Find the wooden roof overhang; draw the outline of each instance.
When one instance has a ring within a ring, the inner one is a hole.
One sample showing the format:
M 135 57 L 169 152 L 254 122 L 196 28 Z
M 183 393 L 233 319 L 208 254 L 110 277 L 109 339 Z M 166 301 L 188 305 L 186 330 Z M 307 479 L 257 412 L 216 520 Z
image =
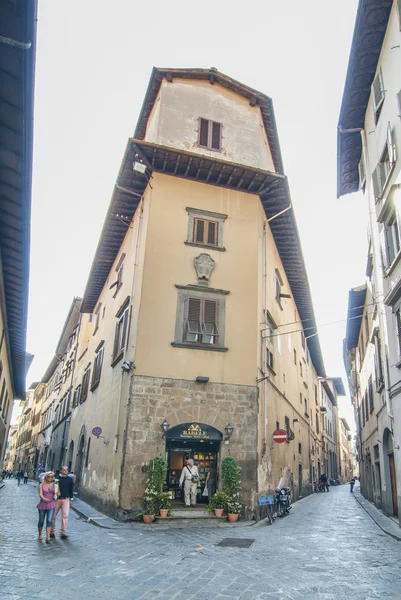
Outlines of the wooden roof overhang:
M 259 106 L 260 108 L 274 164 L 275 169 L 277 173 L 284 173 L 283 164 L 279 142 L 273 106 L 272 99 L 266 95 L 245 85 L 213 68 L 207 69 L 188 68 L 184 69 L 178 69 L 160 68 L 154 67 L 152 71 L 150 79 L 136 128 L 134 134 L 135 139 L 145 140 L 147 123 L 155 102 L 164 78 L 171 82 L 176 78 L 189 80 L 208 81 L 212 86 L 216 83 L 235 93 L 246 98 L 252 106 Z
M 357 13 L 342 102 L 337 133 L 337 198 L 356 191 L 359 187 L 359 178 L 358 165 L 361 159 L 362 147 L 361 137 L 358 129 L 364 129 L 365 115 L 378 62 L 393 2 L 389 0 L 359 0 Z
M 91 270 L 81 309 L 81 312 L 92 313 L 115 260 L 130 223 L 148 183 L 147 176 L 133 172 L 133 162 L 138 161 L 146 165 L 149 174 L 159 173 L 242 192 L 259 195 L 267 218 L 273 217 L 289 206 L 291 202 L 286 176 L 248 166 L 135 139 L 131 139 L 128 143 Z M 293 211 L 289 210 L 269 223 L 304 327 L 310 337 L 307 341 L 311 357 L 318 375 L 324 376 L 325 371 L 317 331 L 307 274 L 302 254 L 300 241 Z
M 2 272 L 3 301 L 5 305 L 6 329 L 15 398 L 25 398 L 26 356 L 26 335 L 28 303 L 30 238 L 31 189 L 32 185 L 33 125 L 34 84 L 36 41 L 37 0 L 17 0 L 0 2 L 0 206 L 0 249 Z
M 367 289 L 366 284 L 364 285 L 350 290 L 349 293 L 346 330 L 345 346 L 347 351 L 349 351 L 357 347 L 361 327 L 362 319 L 364 312 Z

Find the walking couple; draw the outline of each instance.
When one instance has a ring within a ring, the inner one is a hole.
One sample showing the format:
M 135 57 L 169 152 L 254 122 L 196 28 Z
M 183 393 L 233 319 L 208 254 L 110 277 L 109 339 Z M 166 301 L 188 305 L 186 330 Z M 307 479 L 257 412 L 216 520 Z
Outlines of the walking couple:
M 73 488 L 74 482 L 73 478 L 68 475 L 68 466 L 63 466 L 60 471 L 59 479 L 55 483 L 54 474 L 51 470 L 45 474 L 42 481 L 39 485 L 39 491 L 40 501 L 37 506 L 39 514 L 38 529 L 38 540 L 42 541 L 42 531 L 46 519 L 46 543 L 50 543 L 50 539 L 55 537 L 55 531 L 57 514 L 61 510 L 62 517 L 61 522 L 61 539 L 68 539 L 67 531 L 69 511 L 73 500 Z

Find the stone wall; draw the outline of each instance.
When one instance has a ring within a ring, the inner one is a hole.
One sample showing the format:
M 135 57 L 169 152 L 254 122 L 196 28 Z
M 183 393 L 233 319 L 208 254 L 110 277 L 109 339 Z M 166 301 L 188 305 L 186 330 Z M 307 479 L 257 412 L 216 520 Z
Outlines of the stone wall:
M 249 510 L 252 506 L 252 494 L 257 484 L 257 434 L 258 392 L 256 386 L 241 386 L 216 383 L 198 383 L 194 381 L 149 377 L 134 375 L 132 379 L 125 437 L 125 449 L 119 514 L 120 518 L 129 519 L 140 508 L 146 480 L 146 476 L 141 469 L 142 464 L 165 452 L 166 447 L 160 424 L 166 419 L 171 427 L 184 423 L 193 422 L 211 425 L 224 434 L 224 428 L 230 422 L 234 427 L 233 435 L 228 442 L 221 441 L 220 460 L 229 454 L 237 459 L 241 465 L 244 502 Z

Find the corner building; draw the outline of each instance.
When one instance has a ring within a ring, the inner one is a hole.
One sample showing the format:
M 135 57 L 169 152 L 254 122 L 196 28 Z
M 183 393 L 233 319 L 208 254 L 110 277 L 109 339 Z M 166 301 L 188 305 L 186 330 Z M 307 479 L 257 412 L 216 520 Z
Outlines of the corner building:
M 123 519 L 131 517 L 141 504 L 150 459 L 162 453 L 169 461 L 168 487 L 179 501 L 178 476 L 187 455 L 197 460 L 202 479 L 214 463 L 218 469 L 223 456 L 232 455 L 242 464 L 244 501 L 249 515 L 256 511 L 257 497 L 274 489 L 284 475 L 293 489 L 294 498 L 310 492 L 321 444 L 314 427 L 321 416 L 318 403 L 320 380 L 325 375 L 301 246 L 281 157 L 271 99 L 213 69 L 153 70 L 134 137 L 128 142 L 83 299 L 74 386 L 74 398 L 68 442 L 78 449 L 73 466 L 78 478 L 80 497 Z M 278 427 L 287 430 L 288 443 L 273 445 L 272 434 Z M 102 429 L 99 438 L 90 434 L 95 426 Z

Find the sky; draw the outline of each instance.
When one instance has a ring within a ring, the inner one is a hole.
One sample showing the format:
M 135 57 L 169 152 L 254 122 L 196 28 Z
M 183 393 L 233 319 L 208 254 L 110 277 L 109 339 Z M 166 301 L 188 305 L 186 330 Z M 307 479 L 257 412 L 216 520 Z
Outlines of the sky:
M 273 100 L 285 170 L 289 183 L 304 254 L 327 375 L 342 377 L 347 388 L 342 356 L 349 288 L 364 284 L 367 253 L 367 210 L 362 195 L 355 194 L 336 200 L 336 131 L 358 0 L 338 0 L 329 4 L 320 0 L 297 1 L 256 0 L 252 3 L 237 5 L 225 0 L 203 0 L 201 4 L 178 0 L 145 2 L 122 0 L 39 0 L 36 83 L 30 291 L 27 350 L 35 355 L 27 383 L 41 379 L 52 357 L 73 297 L 82 295 L 127 140 L 133 133 L 153 66 L 164 67 L 212 67 L 270 96 Z M 352 422 L 353 414 L 348 396 L 340 403 L 340 412 Z

